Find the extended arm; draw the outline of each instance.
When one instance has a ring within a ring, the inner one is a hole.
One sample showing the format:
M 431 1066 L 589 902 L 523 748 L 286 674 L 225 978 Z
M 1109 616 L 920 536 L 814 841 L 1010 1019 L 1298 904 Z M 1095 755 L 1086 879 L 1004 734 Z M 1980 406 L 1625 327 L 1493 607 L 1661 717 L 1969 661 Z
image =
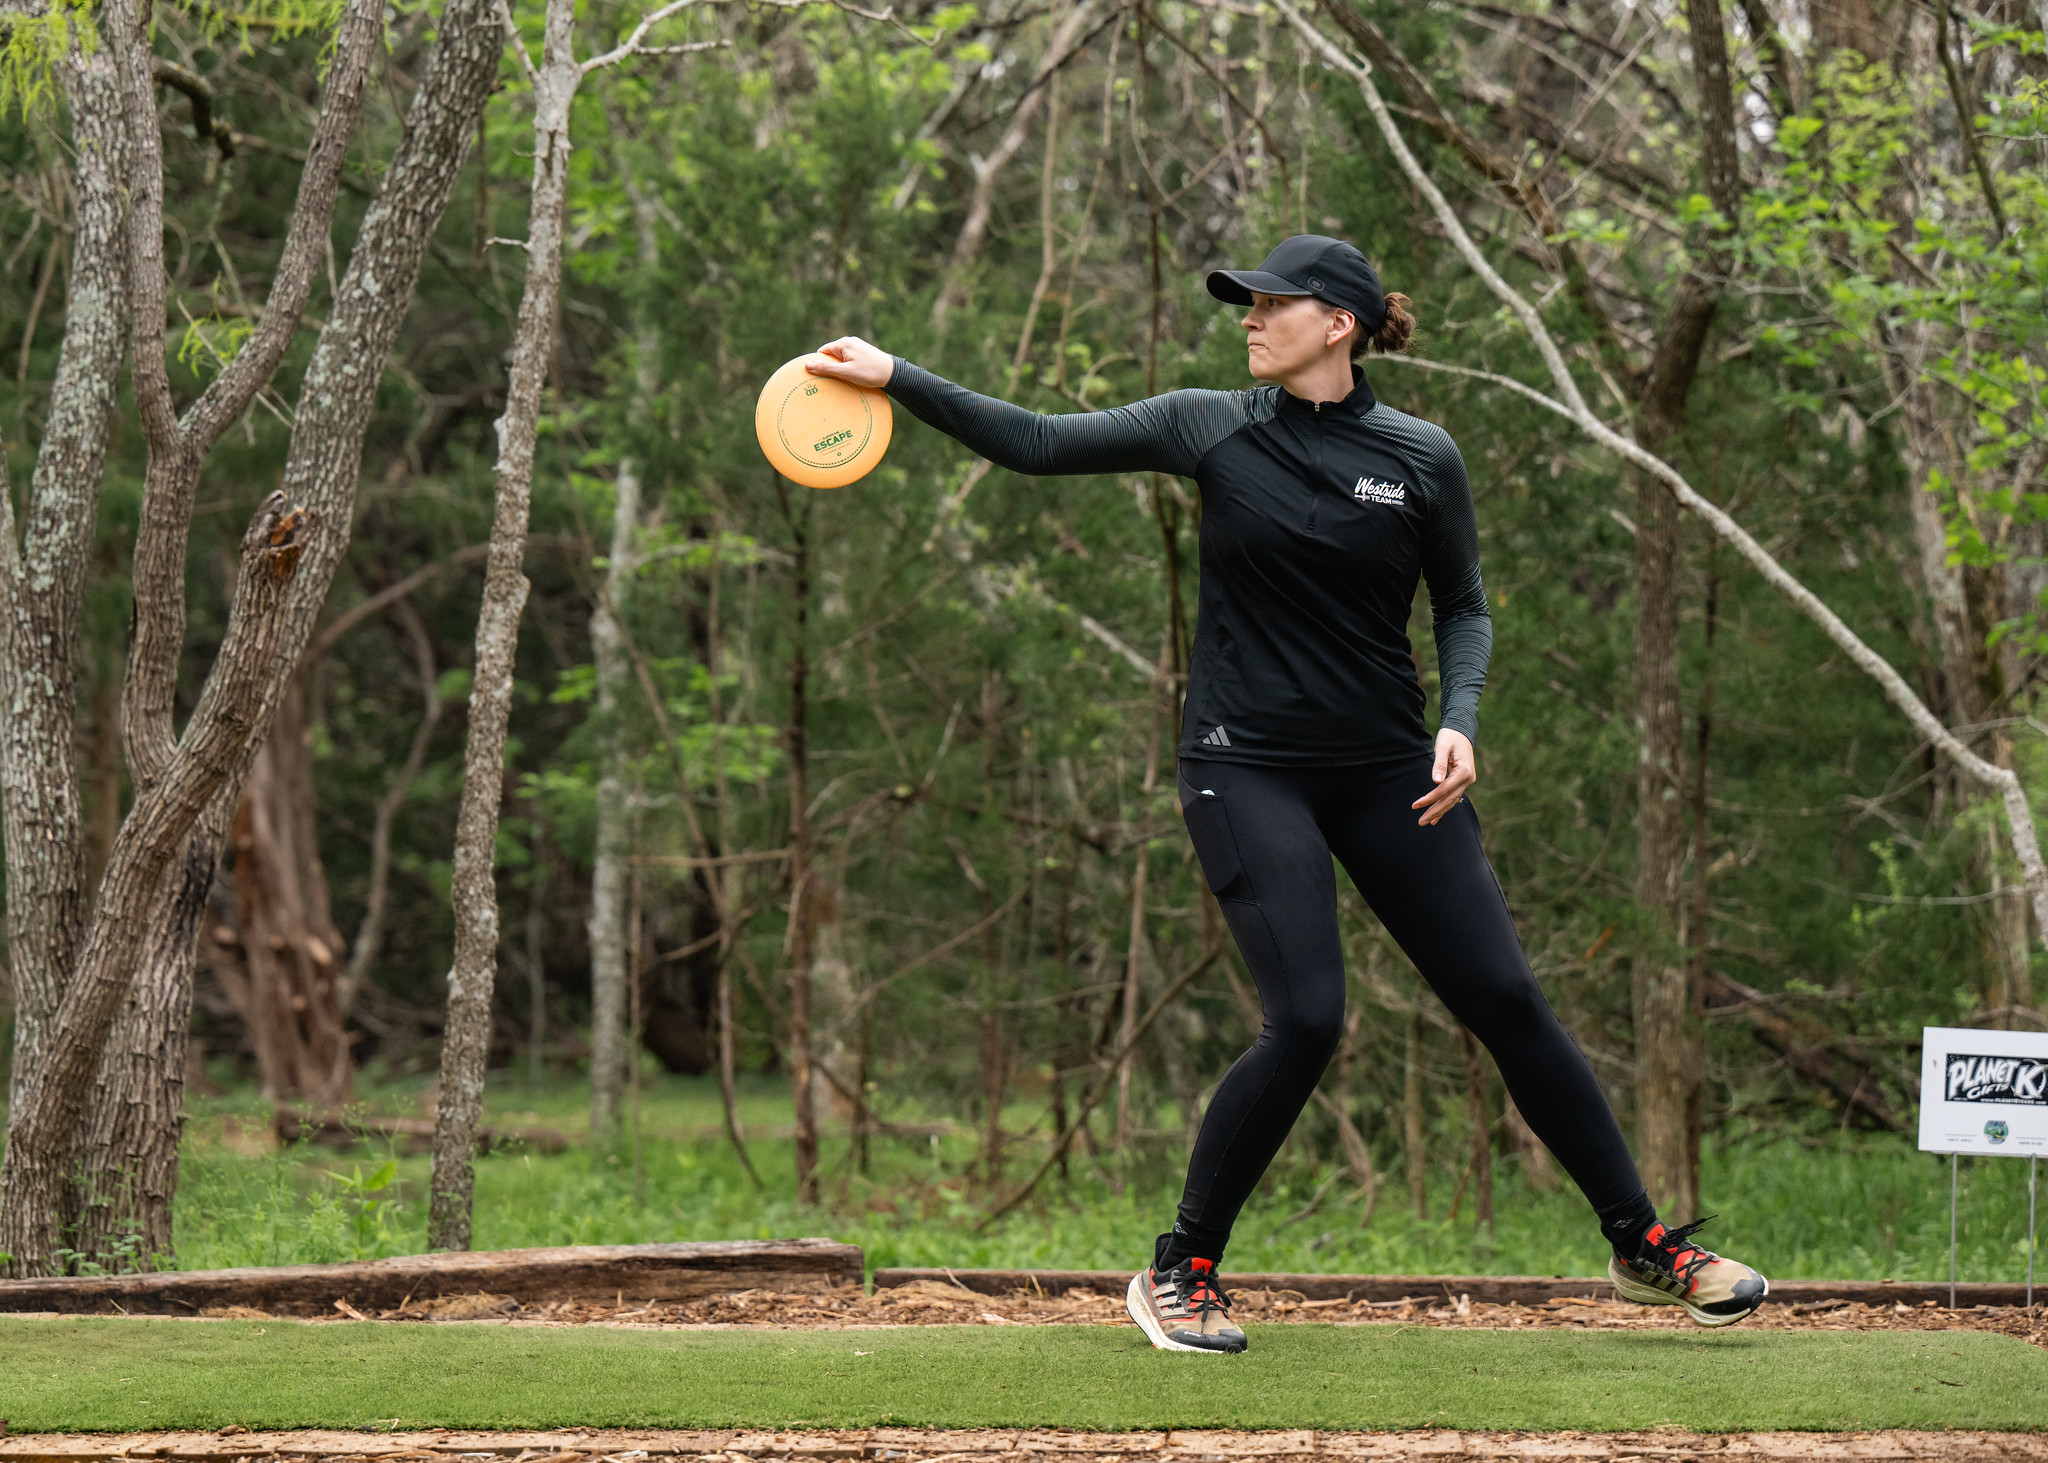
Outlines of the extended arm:
M 1245 393 L 1185 389 L 1100 411 L 1046 416 L 963 388 L 898 357 L 885 390 L 920 420 L 954 438 L 998 466 L 1031 476 L 1155 471 L 1190 477 L 1207 449 L 1246 420 Z

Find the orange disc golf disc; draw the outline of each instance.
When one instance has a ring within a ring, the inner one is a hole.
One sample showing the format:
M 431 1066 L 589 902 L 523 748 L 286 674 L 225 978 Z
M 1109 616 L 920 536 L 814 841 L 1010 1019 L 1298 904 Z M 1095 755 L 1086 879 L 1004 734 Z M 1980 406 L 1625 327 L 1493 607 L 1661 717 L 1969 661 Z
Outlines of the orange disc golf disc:
M 892 436 L 893 412 L 885 392 L 806 372 L 805 361 L 823 359 L 809 354 L 787 362 L 772 375 L 759 394 L 756 416 L 757 439 L 764 454 L 777 471 L 794 482 L 816 489 L 831 489 L 851 484 L 870 472 L 883 458 Z

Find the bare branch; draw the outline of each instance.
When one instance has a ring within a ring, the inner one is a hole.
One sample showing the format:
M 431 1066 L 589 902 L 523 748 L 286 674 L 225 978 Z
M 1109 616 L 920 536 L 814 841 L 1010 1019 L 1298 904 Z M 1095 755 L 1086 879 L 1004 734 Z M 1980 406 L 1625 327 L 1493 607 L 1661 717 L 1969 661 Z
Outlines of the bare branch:
M 195 139 L 214 143 L 224 161 L 235 156 L 235 134 L 228 124 L 212 116 L 215 94 L 210 84 L 189 69 L 160 57 L 152 57 L 151 68 L 153 79 L 185 94 L 190 100 Z
M 1156 672 L 1155 666 L 1128 644 L 1102 624 L 1089 615 L 1081 614 L 1077 619 L 1083 629 L 1125 660 L 1148 683 L 1154 679 Z
M 593 71 L 615 64 L 639 52 L 641 43 L 653 26 L 699 3 L 722 3 L 722 0 L 671 0 L 666 4 L 647 14 L 618 46 L 609 51 L 587 59 L 581 63 L 581 72 L 586 75 Z M 500 0 L 501 8 L 507 0 Z
M 1162 1013 L 1192 980 L 1210 967 L 1223 953 L 1220 921 L 1211 932 L 1206 950 L 1174 978 L 1143 1016 L 1132 1025 L 1101 1068 L 1105 1074 L 1116 1071 Z M 1010 1195 L 995 1206 L 977 1225 L 977 1232 L 982 1232 L 1025 1200 L 1063 1156 L 1096 1107 L 1107 1097 L 1113 1084 L 1103 1079 L 1090 1087 L 1066 1129 L 1036 1171 Z
M 343 161 L 362 109 L 365 77 L 382 28 L 380 0 L 352 0 L 337 32 L 337 58 L 327 74 L 327 93 L 308 153 L 290 225 L 263 315 L 248 341 L 179 420 L 173 413 L 166 363 L 165 272 L 163 258 L 163 171 L 153 92 L 143 79 L 150 64 L 147 35 L 136 28 L 132 0 L 110 0 L 109 17 L 131 142 L 129 251 L 135 388 L 150 453 L 134 554 L 135 638 L 123 700 L 128 757 L 138 786 L 146 786 L 169 765 L 174 747 L 173 704 L 186 624 L 185 589 L 186 548 L 199 474 L 205 455 L 273 375 L 296 330 L 324 260 Z
M 517 56 L 523 69 L 530 81 L 539 82 L 539 73 L 531 56 L 524 45 L 509 5 L 509 0 L 496 0 L 497 12 L 509 46 Z M 683 0 L 684 4 L 692 0 Z
M 990 155 L 977 166 L 974 190 L 933 311 L 934 325 L 942 330 L 950 310 L 965 297 L 965 274 L 977 255 L 991 215 L 995 185 L 1001 173 L 1024 144 L 1033 118 L 1053 75 L 1066 65 L 1093 38 L 1094 34 L 1123 13 L 1120 7 L 1098 12 L 1095 0 L 1076 0 L 1050 39 L 1036 72 L 1014 109 L 1009 123 Z

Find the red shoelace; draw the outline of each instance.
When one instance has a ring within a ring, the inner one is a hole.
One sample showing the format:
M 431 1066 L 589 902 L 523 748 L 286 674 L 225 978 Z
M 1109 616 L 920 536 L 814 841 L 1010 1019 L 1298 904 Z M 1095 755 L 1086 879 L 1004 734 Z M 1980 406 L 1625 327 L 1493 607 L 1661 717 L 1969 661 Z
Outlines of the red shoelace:
M 1230 1299 L 1215 1280 L 1214 1261 L 1202 1258 L 1194 1258 L 1189 1262 L 1195 1278 L 1189 1297 L 1190 1305 L 1198 1319 L 1212 1310 L 1222 1310 L 1227 1316 L 1230 1306 Z
M 1716 1216 L 1709 1215 L 1673 1229 L 1667 1229 L 1661 1222 L 1653 1225 L 1645 1234 L 1646 1260 L 1655 1267 L 1685 1282 L 1685 1287 L 1689 1292 L 1696 1283 L 1695 1272 L 1718 1257 L 1714 1253 L 1687 1243 L 1691 1236 Z

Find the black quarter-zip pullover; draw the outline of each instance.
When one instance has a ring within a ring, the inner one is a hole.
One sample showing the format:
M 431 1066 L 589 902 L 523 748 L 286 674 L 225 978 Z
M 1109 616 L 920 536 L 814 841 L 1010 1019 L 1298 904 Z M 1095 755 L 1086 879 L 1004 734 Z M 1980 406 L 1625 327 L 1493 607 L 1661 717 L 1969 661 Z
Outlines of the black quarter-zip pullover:
M 1476 521 L 1462 457 L 1444 429 L 1380 404 L 1356 365 L 1353 390 L 1340 402 L 1310 403 L 1272 383 L 1237 391 L 1179 390 L 1104 411 L 1046 416 L 964 389 L 898 357 L 887 390 L 915 416 L 1007 470 L 1038 476 L 1159 471 L 1193 479 L 1202 494 L 1199 605 L 1180 757 L 1270 765 L 1339 765 L 1386 761 L 1432 750 L 1407 627 L 1418 579 L 1428 584 L 1441 681 L 1442 724 L 1476 740 L 1478 702 L 1491 650 L 1491 624 L 1478 563 Z

